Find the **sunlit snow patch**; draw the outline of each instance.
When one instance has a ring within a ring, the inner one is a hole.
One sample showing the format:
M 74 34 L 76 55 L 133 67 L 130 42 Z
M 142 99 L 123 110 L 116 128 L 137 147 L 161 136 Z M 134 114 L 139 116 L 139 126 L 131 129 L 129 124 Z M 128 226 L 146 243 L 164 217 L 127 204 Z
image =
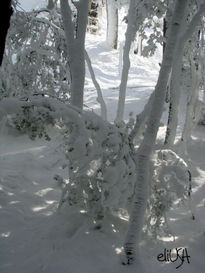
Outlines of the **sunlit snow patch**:
M 0 236 L 4 238 L 8 238 L 11 234 L 11 232 L 3 232 L 5 233 L 1 233 Z

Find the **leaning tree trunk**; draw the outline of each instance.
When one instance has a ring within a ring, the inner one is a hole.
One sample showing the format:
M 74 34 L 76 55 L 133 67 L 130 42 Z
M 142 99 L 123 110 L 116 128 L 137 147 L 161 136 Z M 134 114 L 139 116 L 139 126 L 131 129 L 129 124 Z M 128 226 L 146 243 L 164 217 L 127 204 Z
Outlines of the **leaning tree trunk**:
M 104 102 L 102 91 L 100 86 L 96 79 L 94 71 L 92 67 L 92 64 L 89 56 L 86 50 L 85 51 L 85 59 L 91 76 L 92 80 L 97 92 L 97 102 L 100 104 L 101 108 L 101 116 L 103 120 L 107 120 L 107 109 L 105 101 Z
M 137 139 L 139 136 L 141 132 L 141 130 L 146 123 L 148 118 L 150 114 L 151 108 L 155 94 L 155 92 L 152 92 L 152 93 L 149 98 L 149 99 L 144 107 L 143 111 L 139 114 L 136 117 L 136 121 L 134 127 L 131 131 L 129 135 L 129 140 L 131 145 L 132 145 L 135 138 Z
M 121 81 L 120 86 L 118 103 L 117 114 L 115 121 L 118 123 L 122 121 L 123 119 L 125 103 L 126 91 L 128 76 L 130 65 L 130 60 L 129 55 L 132 41 L 133 41 L 135 33 L 136 30 L 134 26 L 136 25 L 134 24 L 135 18 L 135 0 L 130 0 L 130 3 L 128 15 L 128 23 L 126 32 L 125 37 L 126 37 L 125 42 L 123 54 L 123 65 L 121 77 Z
M 163 48 L 163 53 L 164 55 L 166 45 L 167 35 L 170 23 L 172 16 L 174 6 L 173 8 L 173 2 L 171 1 L 169 1 L 165 17 L 163 20 L 163 45 L 162 50 Z
M 161 67 L 157 84 L 155 89 L 155 93 L 151 110 L 147 125 L 147 129 L 145 133 L 144 138 L 138 150 L 136 158 L 137 170 L 137 179 L 134 198 L 133 205 L 130 217 L 128 229 L 124 244 L 125 260 L 125 264 L 130 264 L 134 262 L 138 256 L 139 248 L 140 234 L 142 229 L 146 207 L 147 203 L 148 179 L 150 160 L 151 154 L 155 143 L 160 121 L 161 116 L 163 111 L 163 103 L 165 99 L 166 92 L 166 88 L 173 61 L 173 57 L 175 53 L 176 45 L 178 40 L 179 34 L 180 25 L 182 20 L 184 16 L 184 11 L 187 4 L 187 0 L 177 0 L 173 15 L 172 22 L 170 28 L 166 47 Z
M 166 134 L 164 146 L 167 148 L 171 147 L 174 143 L 174 139 L 175 140 L 178 122 L 178 114 L 180 95 L 181 95 L 180 88 L 180 83 L 179 76 L 181 72 L 181 67 L 183 55 L 183 50 L 186 42 L 191 36 L 195 30 L 197 25 L 200 24 L 201 16 L 205 11 L 205 4 L 201 5 L 198 11 L 193 17 L 191 21 L 184 32 L 180 35 L 180 38 L 177 45 L 176 53 L 173 65 L 172 73 L 171 77 L 170 94 L 170 99 L 169 114 Z
M 63 23 L 65 34 L 68 53 L 68 60 L 70 69 L 71 79 L 71 103 L 81 109 L 83 108 L 83 95 L 84 91 L 85 69 L 85 58 L 84 54 L 85 50 L 85 38 L 87 22 L 88 14 L 88 6 L 89 0 L 81 0 L 77 2 L 72 2 L 75 4 L 77 11 L 77 21 L 76 25 L 73 24 L 72 19 L 72 12 L 67 0 L 60 0 Z
M 170 85 L 169 90 L 170 94 L 169 103 L 169 112 L 167 126 L 165 139 L 164 144 L 165 148 L 170 148 L 173 144 L 175 139 L 178 122 L 179 103 L 180 97 L 181 91 L 180 93 L 181 84 L 180 80 L 181 76 L 182 61 L 183 55 L 183 45 L 179 42 L 177 48 L 175 55 L 176 53 L 174 60 L 171 75 Z

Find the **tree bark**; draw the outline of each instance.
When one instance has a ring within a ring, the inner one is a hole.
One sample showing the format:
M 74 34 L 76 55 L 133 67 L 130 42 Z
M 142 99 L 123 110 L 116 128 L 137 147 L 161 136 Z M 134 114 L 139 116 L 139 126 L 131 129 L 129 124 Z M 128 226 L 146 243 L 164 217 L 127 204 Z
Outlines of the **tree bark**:
M 182 62 L 184 45 L 182 43 L 178 43 L 175 60 L 174 60 L 172 68 L 170 86 L 169 110 L 169 114 L 168 117 L 166 134 L 165 138 L 164 145 L 166 149 L 170 148 L 173 144 L 175 139 L 178 122 L 179 103 L 181 90 L 180 91 L 181 85 L 180 79 L 181 74 Z
M 190 38 L 194 31 L 196 27 L 200 22 L 201 18 L 201 16 L 205 11 L 205 4 L 204 4 L 202 5 L 201 5 L 197 13 L 196 13 L 187 27 L 181 34 L 177 46 L 175 58 L 173 65 L 171 78 L 170 91 L 170 98 L 169 115 L 168 119 L 166 135 L 164 144 L 166 148 L 170 148 L 174 143 L 178 122 L 178 114 L 180 95 L 181 95 L 180 88 L 180 80 L 181 68 L 182 64 L 183 52 L 186 41 Z
M 133 41 L 136 30 L 134 26 L 135 16 L 135 0 L 130 0 L 130 2 L 128 14 L 128 23 L 126 32 L 125 37 L 126 37 L 125 42 L 123 54 L 123 65 L 121 77 L 121 81 L 120 86 L 118 103 L 117 114 L 115 121 L 119 124 L 123 119 L 125 103 L 126 91 L 128 76 L 130 65 L 130 60 L 129 55 L 132 41 Z
M 85 72 L 85 54 L 84 56 L 85 48 L 85 38 L 86 30 L 88 15 L 88 6 L 89 0 L 81 0 L 78 2 L 74 2 L 77 10 L 77 26 L 74 26 L 72 20 L 72 12 L 67 0 L 61 0 L 60 2 L 61 6 L 61 10 L 65 34 L 68 53 L 68 60 L 70 68 L 71 80 L 71 103 L 75 106 L 81 109 L 83 108 L 83 103 Z
M 117 1 L 115 0 L 107 0 L 107 37 L 107 43 L 111 48 L 116 49 L 117 49 L 118 41 L 118 10 L 117 5 L 116 7 Z
M 147 128 L 145 133 L 144 138 L 139 148 L 136 156 L 137 172 L 137 178 L 135 190 L 135 194 L 131 211 L 128 229 L 124 244 L 125 260 L 125 264 L 132 264 L 139 256 L 139 248 L 140 234 L 143 226 L 144 218 L 147 203 L 148 193 L 148 184 L 150 159 L 156 139 L 157 134 L 163 109 L 163 105 L 165 98 L 166 92 L 166 88 L 173 61 L 173 57 L 175 53 L 176 46 L 179 36 L 179 31 L 181 22 L 184 16 L 184 10 L 186 9 L 187 1 L 185 0 L 177 0 L 176 3 L 167 42 L 157 84 L 155 89 L 155 93 L 151 110 L 147 125 Z
M 100 104 L 101 108 L 101 116 L 103 120 L 107 120 L 107 110 L 105 102 L 103 98 L 102 92 L 99 84 L 96 79 L 92 66 L 90 58 L 87 52 L 85 50 L 85 58 L 90 74 L 94 85 L 97 91 L 97 100 Z
M 1 5 L 0 20 L 0 67 L 2 64 L 5 47 L 7 33 L 10 26 L 10 19 L 12 15 L 13 11 L 12 7 L 11 6 L 11 0 L 6 0 L 8 1 L 2 1 Z
M 47 8 L 50 10 L 52 10 L 54 8 L 55 4 L 54 5 L 54 0 L 48 0 Z
M 142 127 L 145 125 L 148 118 L 151 110 L 151 106 L 153 102 L 154 96 L 155 95 L 153 91 L 152 94 L 150 96 L 148 101 L 144 107 L 143 111 L 139 114 L 136 117 L 136 121 L 134 127 L 130 133 L 129 136 L 129 140 L 132 145 L 134 138 L 137 138 L 139 135 Z
M 182 150 L 183 153 L 187 154 L 187 142 L 191 135 L 193 129 L 196 124 L 197 124 L 199 117 L 200 108 L 198 102 L 199 88 L 201 80 L 201 74 L 202 76 L 201 69 L 201 64 L 197 64 L 197 68 L 196 66 L 196 62 L 195 64 L 193 60 L 194 59 L 190 60 L 190 85 L 188 89 L 188 94 L 186 110 L 186 116 L 183 130 L 181 138 Z

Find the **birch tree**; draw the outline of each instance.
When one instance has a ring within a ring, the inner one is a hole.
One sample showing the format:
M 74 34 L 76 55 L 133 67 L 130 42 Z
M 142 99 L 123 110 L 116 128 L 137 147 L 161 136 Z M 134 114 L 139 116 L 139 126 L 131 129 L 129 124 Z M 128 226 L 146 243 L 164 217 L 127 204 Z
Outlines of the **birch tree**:
M 187 97 L 186 112 L 184 125 L 181 137 L 182 152 L 187 154 L 187 142 L 190 137 L 192 132 L 194 128 L 198 123 L 201 109 L 200 104 L 198 97 L 199 97 L 200 83 L 202 82 L 203 64 L 203 42 L 200 31 L 196 32 L 197 39 L 193 38 L 192 42 L 190 41 L 191 45 L 193 42 L 195 46 L 192 45 L 188 51 L 189 56 L 188 60 L 189 62 L 188 73 L 186 82 L 187 90 Z
M 130 61 L 129 54 L 131 46 L 132 41 L 134 40 L 135 32 L 135 4 L 136 0 L 130 0 L 128 15 L 128 23 L 126 32 L 125 37 L 126 37 L 125 42 L 123 54 L 123 66 L 122 70 L 120 87 L 119 94 L 118 104 L 116 120 L 114 120 L 118 123 L 122 121 L 123 120 L 124 108 L 125 104 L 126 90 L 130 65 Z
M 193 17 L 191 21 L 187 26 L 185 24 L 185 30 L 181 29 L 181 32 L 179 40 L 177 46 L 176 54 L 174 60 L 172 69 L 170 85 L 170 95 L 169 114 L 167 126 L 167 128 L 165 140 L 165 147 L 168 148 L 172 146 L 174 142 L 175 139 L 178 122 L 179 104 L 181 92 L 180 88 L 181 88 L 180 76 L 181 74 L 182 65 L 184 49 L 186 42 L 193 34 L 197 26 L 200 25 L 202 13 L 203 15 L 205 11 L 205 4 L 201 4 L 203 5 L 200 5 L 198 10 L 194 16 Z
M 149 171 L 150 159 L 156 138 L 161 116 L 163 111 L 163 104 L 166 94 L 166 88 L 173 61 L 177 43 L 179 36 L 180 26 L 182 22 L 186 8 L 187 2 L 186 0 L 177 0 L 176 3 L 168 36 L 167 43 L 156 87 L 155 88 L 155 93 L 150 113 L 144 138 L 139 148 L 135 157 L 137 168 L 137 178 L 135 190 L 135 194 L 131 211 L 128 229 L 124 244 L 125 259 L 124 264 L 132 264 L 139 256 L 139 248 L 140 234 L 142 229 L 148 196 L 148 187 Z
M 67 0 L 60 0 L 61 10 L 62 17 L 66 40 L 68 53 L 68 60 L 70 69 L 71 79 L 71 103 L 81 109 L 83 108 L 83 93 L 84 89 L 85 69 L 85 58 L 84 54 L 85 44 L 84 46 L 85 40 L 86 30 L 88 15 L 88 6 L 89 0 L 81 0 L 73 2 L 77 11 L 77 16 L 76 23 L 73 22 L 73 17 L 71 7 Z
M 107 19 L 107 38 L 106 36 L 107 43 L 111 48 L 116 49 L 117 49 L 118 43 L 118 14 L 117 1 L 115 0 L 108 0 L 106 1 Z

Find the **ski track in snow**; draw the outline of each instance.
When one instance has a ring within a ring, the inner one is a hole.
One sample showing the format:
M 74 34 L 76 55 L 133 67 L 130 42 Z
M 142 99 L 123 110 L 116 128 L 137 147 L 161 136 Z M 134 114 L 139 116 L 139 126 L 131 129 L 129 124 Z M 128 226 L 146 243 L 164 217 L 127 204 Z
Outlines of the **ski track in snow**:
M 120 256 L 122 241 L 126 231 L 127 222 L 114 217 L 101 231 L 93 229 L 93 224 L 87 215 L 80 214 L 73 209 L 64 208 L 57 214 L 57 206 L 61 193 L 52 177 L 57 173 L 66 176 L 66 171 L 61 169 L 61 159 L 58 150 L 58 138 L 55 134 L 50 144 L 43 140 L 30 141 L 26 136 L 14 135 L 2 130 L 0 142 L 0 273 L 7 273 L 130 273 L 144 273 L 173 272 L 200 273 L 204 272 L 205 234 L 205 169 L 204 160 L 205 140 L 204 136 L 205 128 L 200 127 L 195 131 L 188 148 L 193 179 L 193 199 L 196 206 L 196 220 L 192 221 L 190 211 L 177 209 L 170 211 L 170 226 L 175 236 L 175 241 L 171 238 L 164 238 L 156 243 L 143 239 L 141 247 L 143 264 L 141 268 L 131 267 L 127 268 L 120 265 Z M 86 48 L 91 58 L 97 78 L 101 86 L 107 105 L 110 121 L 114 121 L 116 112 L 120 79 L 118 70 L 119 52 L 110 50 L 103 41 L 102 37 L 88 35 Z M 142 109 L 154 87 L 159 69 L 157 58 L 147 59 L 133 55 L 128 85 L 126 102 L 125 119 L 128 119 L 129 112 L 139 113 Z M 192 259 L 190 264 L 184 263 L 180 268 L 176 270 L 179 261 L 175 263 L 161 263 L 157 261 L 157 255 L 167 248 L 186 247 Z M 85 107 L 99 113 L 100 111 L 99 105 L 96 101 L 96 94 L 88 73 L 86 77 Z M 161 126 L 159 133 L 159 141 L 164 138 L 165 127 Z

